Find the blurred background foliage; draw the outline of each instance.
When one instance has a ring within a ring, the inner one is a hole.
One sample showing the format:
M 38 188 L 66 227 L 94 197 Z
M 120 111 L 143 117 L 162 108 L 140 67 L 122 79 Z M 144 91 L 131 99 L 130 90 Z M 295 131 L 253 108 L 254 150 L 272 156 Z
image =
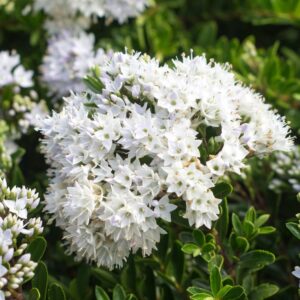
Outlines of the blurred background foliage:
M 179 216 L 173 216 L 176 225 L 170 226 L 163 225 L 169 234 L 163 237 L 158 250 L 153 256 L 144 259 L 137 255 L 131 257 L 123 269 L 110 272 L 96 267 L 74 262 L 72 258 L 65 255 L 59 230 L 49 226 L 45 234 L 48 244 L 44 260 L 48 270 L 48 276 L 44 264 L 40 263 L 38 275 L 44 280 L 35 280 L 32 286 L 43 292 L 41 299 L 111 299 L 171 299 L 254 299 L 298 299 L 298 281 L 290 274 L 294 267 L 299 264 L 300 243 L 289 232 L 285 224 L 295 220 L 295 214 L 300 211 L 295 191 L 287 189 L 276 193 L 269 189 L 269 182 L 274 177 L 268 160 L 253 160 L 243 177 L 230 178 L 234 193 L 226 192 L 224 196 L 228 196 L 228 206 L 224 206 L 221 219 L 212 231 L 193 232 Z M 141 16 L 122 25 L 116 23 L 106 24 L 102 19 L 89 30 L 96 35 L 97 46 L 114 50 L 134 49 L 155 56 L 162 62 L 167 62 L 183 53 L 189 54 L 192 48 L 194 55 L 203 53 L 219 62 L 229 62 L 240 80 L 264 95 L 290 122 L 297 143 L 299 143 L 300 127 L 300 0 L 158 0 Z M 18 49 L 25 66 L 39 73 L 39 66 L 46 49 L 48 36 L 43 28 L 44 16 L 40 14 L 23 14 L 31 2 L 27 0 L 0 0 L 0 50 Z M 21 172 L 10 184 L 23 183 L 36 187 L 42 195 L 47 187 L 46 168 L 43 158 L 38 152 L 38 134 L 30 134 L 18 141 L 26 151 L 20 163 Z M 263 224 L 257 221 L 257 216 L 270 214 L 265 230 L 259 229 Z M 36 89 L 40 96 L 48 101 L 46 91 L 39 83 L 36 75 Z M 38 290 L 32 289 L 28 299 L 38 299 Z M 221 291 L 226 285 L 234 287 L 228 296 Z M 251 254 L 261 263 L 251 271 L 253 261 Z

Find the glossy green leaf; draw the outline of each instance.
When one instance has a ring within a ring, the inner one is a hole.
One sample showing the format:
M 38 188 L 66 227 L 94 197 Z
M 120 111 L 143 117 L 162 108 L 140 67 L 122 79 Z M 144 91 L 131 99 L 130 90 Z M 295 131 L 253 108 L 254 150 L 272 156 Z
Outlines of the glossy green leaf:
M 254 208 L 255 207 L 250 207 L 246 214 L 245 219 L 246 220 L 252 223 L 254 223 L 256 219 L 256 212 Z
M 110 300 L 110 299 L 108 295 L 103 288 L 102 288 L 98 286 L 96 286 L 95 291 L 95 295 L 97 300 Z
M 184 245 L 183 244 L 182 248 L 181 248 L 184 253 L 188 254 L 192 254 L 199 249 L 199 246 L 196 245 L 191 243 L 189 243 Z
M 46 265 L 42 262 L 39 262 L 38 265 L 35 270 L 35 275 L 32 281 L 32 287 L 38 289 L 38 290 L 40 294 L 40 298 L 41 300 L 45 300 L 47 295 L 48 281 L 48 273 Z
M 89 290 L 90 272 L 90 268 L 88 265 L 84 264 L 82 265 L 81 265 L 77 272 L 77 278 L 76 276 L 77 286 L 77 292 L 80 298 L 83 298 L 88 296 L 89 294 Z
M 215 197 L 221 199 L 225 198 L 226 197 L 232 193 L 233 189 L 233 188 L 230 184 L 225 182 L 220 182 L 222 183 L 219 183 L 214 187 L 212 189 L 213 192 Z
M 276 228 L 271 226 L 265 226 L 260 228 L 259 227 L 258 233 L 262 235 L 265 235 L 273 233 L 276 231 Z
M 218 232 L 218 236 L 219 235 L 221 240 L 223 241 L 226 237 L 228 231 L 229 223 L 229 212 L 227 200 L 228 199 L 224 198 L 221 204 L 221 215 L 220 215 L 215 227 Z
M 30 300 L 39 300 L 40 298 L 40 293 L 38 289 L 36 288 L 34 288 L 30 290 L 28 298 Z
M 246 238 L 242 237 L 236 237 L 235 241 L 236 243 L 236 250 L 237 250 L 241 253 L 247 252 L 250 246 L 248 240 Z
M 239 286 L 233 286 L 223 295 L 222 300 L 234 300 L 238 299 L 244 294 L 245 294 L 243 287 Z
M 238 216 L 234 213 L 232 215 L 232 224 L 235 231 L 238 235 L 242 235 L 243 229 L 242 224 Z
M 268 298 L 276 294 L 279 290 L 278 286 L 271 284 L 261 284 L 253 289 L 250 294 L 249 296 L 249 300 L 263 300 Z
M 91 275 L 97 279 L 102 283 L 104 283 L 109 286 L 112 287 L 114 287 L 118 282 L 114 275 L 110 272 L 104 269 L 98 268 L 92 268 L 91 273 Z
M 239 268 L 243 269 L 244 268 L 250 269 L 253 270 L 257 270 L 261 269 L 267 265 L 274 263 L 275 259 L 275 257 L 273 253 L 263 250 L 253 250 L 249 252 L 242 255 L 239 264 Z
M 270 216 L 269 214 L 264 214 L 260 216 L 255 220 L 255 222 L 254 223 L 256 227 L 259 227 L 263 225 L 269 220 Z
M 127 263 L 126 267 L 122 270 L 121 275 L 121 283 L 124 288 L 129 291 L 135 291 L 136 289 L 137 280 L 136 275 L 136 267 L 134 259 L 132 256 L 130 256 L 127 262 Z
M 290 222 L 286 224 L 286 226 L 291 233 L 298 239 L 300 240 L 300 232 L 299 225 L 296 223 Z
M 84 78 L 84 82 L 86 85 L 92 92 L 97 93 L 101 93 L 104 86 L 102 82 L 97 78 L 93 76 L 88 75 Z
M 60 285 L 56 284 L 52 284 L 49 289 L 48 294 L 48 300 L 66 300 L 66 297 L 63 289 Z
M 242 225 L 244 235 L 248 238 L 249 238 L 256 233 L 256 229 L 254 225 L 251 221 L 245 220 Z
M 202 289 L 204 288 L 193 287 L 189 287 L 187 290 L 187 292 L 191 294 L 192 295 L 202 293 L 210 293 L 210 291 L 208 290 Z
M 211 297 L 213 296 L 207 293 L 198 293 L 200 294 L 196 294 L 192 296 L 191 297 L 192 300 L 214 300 L 214 297 Z
M 123 287 L 119 284 L 117 284 L 113 290 L 113 300 L 125 300 L 126 298 L 126 293 Z
M 47 245 L 47 244 L 46 240 L 42 237 L 38 237 L 32 241 L 28 247 L 28 253 L 32 254 L 31 255 L 31 259 L 36 262 L 38 262 L 43 256 L 45 252 Z
M 205 241 L 205 235 L 199 228 L 198 230 L 195 230 L 193 231 L 193 235 L 194 239 L 198 246 L 199 245 L 201 248 L 204 245 Z
M 212 268 L 210 275 L 210 285 L 213 296 L 216 296 L 221 288 L 222 288 L 222 280 L 220 272 L 218 266 L 217 268 L 216 266 Z

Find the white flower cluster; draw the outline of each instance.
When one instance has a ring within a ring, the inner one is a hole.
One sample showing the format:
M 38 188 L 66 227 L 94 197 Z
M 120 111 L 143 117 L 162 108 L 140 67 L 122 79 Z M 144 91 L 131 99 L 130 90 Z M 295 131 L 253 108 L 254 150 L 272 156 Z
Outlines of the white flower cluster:
M 240 172 L 248 155 L 269 153 L 275 150 L 289 150 L 292 145 L 288 128 L 283 119 L 274 112 L 261 96 L 238 83 L 227 67 L 207 61 L 205 57 L 184 57 L 173 62 L 173 67 L 159 65 L 158 61 L 137 53 L 113 53 L 101 66 L 94 68 L 94 78 L 90 83 L 98 93 L 73 94 L 65 100 L 66 104 L 62 111 L 45 120 L 41 130 L 44 135 L 43 150 L 52 168 L 49 175 L 53 177 L 46 200 L 46 211 L 52 214 L 56 222 L 65 232 L 64 237 L 70 251 L 77 253 L 77 259 L 86 259 L 111 268 L 121 265 L 131 251 L 135 252 L 140 249 L 145 256 L 151 253 L 163 232 L 158 222 L 160 218 L 170 223 L 170 213 L 176 208 L 172 201 L 182 199 L 186 205 L 185 217 L 191 225 L 211 227 L 212 222 L 218 218 L 220 200 L 215 197 L 212 191 L 219 178 L 228 172 Z M 209 152 L 208 132 L 220 149 L 213 154 Z
M 0 116 L 1 120 L 0 127 L 0 176 L 2 177 L 11 164 L 10 155 L 14 152 L 7 148 L 10 148 L 16 150 L 17 146 L 9 147 L 13 145 L 15 140 L 19 138 L 21 133 L 27 133 L 29 126 L 35 126 L 37 122 L 35 122 L 37 113 L 41 113 L 46 114 L 47 110 L 44 102 L 40 102 L 38 103 L 32 100 L 37 100 L 38 96 L 34 91 L 28 91 L 33 85 L 32 77 L 34 72 L 28 71 L 20 64 L 20 56 L 14 52 L 0 51 Z M 23 95 L 24 88 L 26 90 L 25 95 Z
M 61 32 L 61 33 L 50 38 L 48 48 L 41 67 L 42 76 L 42 80 L 47 86 L 51 94 L 59 98 L 68 94 L 71 90 L 78 93 L 84 89 L 83 79 L 91 67 L 97 64 L 101 64 L 104 60 L 104 56 L 106 55 L 102 49 L 94 51 L 95 38 L 93 34 L 88 34 L 82 31 L 77 33 L 66 31 Z
M 22 284 L 27 280 L 33 277 L 35 268 L 37 264 L 31 260 L 31 255 L 25 252 L 29 242 L 33 240 L 37 235 L 41 234 L 43 230 L 42 223 L 40 218 L 30 218 L 28 214 L 39 205 L 39 198 L 35 191 L 24 187 L 20 188 L 17 187 L 9 188 L 5 180 L 0 179 L 0 299 L 3 300 L 7 297 L 13 296 Z
M 87 0 L 74 1 L 72 0 L 35 0 L 34 7 L 35 11 L 44 11 L 50 18 L 46 24 L 46 27 L 49 32 L 58 32 L 63 29 L 83 29 L 88 27 L 93 19 L 100 17 L 106 17 L 106 19 L 116 20 L 120 23 L 124 23 L 129 18 L 136 17 L 143 12 L 152 0 L 93 0 L 95 1 Z
M 0 51 L 0 88 L 4 86 L 11 85 L 15 85 L 24 88 L 32 87 L 33 83 L 32 79 L 33 73 L 32 71 L 28 71 L 21 65 L 20 60 L 20 56 L 14 52 L 10 53 L 7 51 Z
M 270 165 L 274 175 L 269 185 L 270 189 L 276 192 L 282 192 L 285 190 L 289 190 L 292 188 L 296 193 L 300 192 L 300 147 L 295 146 L 290 153 L 277 152 L 273 157 Z

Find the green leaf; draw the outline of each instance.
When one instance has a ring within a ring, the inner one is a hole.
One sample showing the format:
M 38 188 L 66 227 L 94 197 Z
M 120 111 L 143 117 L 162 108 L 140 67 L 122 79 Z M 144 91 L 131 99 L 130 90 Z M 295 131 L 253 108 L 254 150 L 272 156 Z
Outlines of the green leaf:
M 107 294 L 101 287 L 97 286 L 96 285 L 95 291 L 96 299 L 99 300 L 110 300 L 109 296 Z
M 19 147 L 11 156 L 12 160 L 17 163 L 19 163 L 23 156 L 25 155 L 26 151 L 24 148 Z
M 201 247 L 204 245 L 205 241 L 205 235 L 199 228 L 198 230 L 194 230 L 193 232 L 193 236 L 197 244 Z
M 265 235 L 270 234 L 276 231 L 276 228 L 271 226 L 265 226 L 260 228 L 259 227 L 258 233 L 261 235 Z
M 227 200 L 228 199 L 224 198 L 221 204 L 221 214 L 217 222 L 216 223 L 215 227 L 222 241 L 224 241 L 228 231 L 229 221 L 229 213 Z
M 31 259 L 36 262 L 40 261 L 44 254 L 47 246 L 47 244 L 46 240 L 42 237 L 38 237 L 32 241 L 28 247 L 28 253 L 32 254 L 31 255 Z
M 126 288 L 126 290 L 133 291 L 137 290 L 136 289 L 137 280 L 136 277 L 136 266 L 132 255 L 128 259 L 127 265 L 126 266 L 123 270 L 121 274 L 121 282 L 122 286 Z
M 24 185 L 25 180 L 21 169 L 20 169 L 19 165 L 18 165 L 14 163 L 12 168 L 11 175 L 11 185 L 16 186 L 20 186 Z
M 300 240 L 300 230 L 297 223 L 291 222 L 290 222 L 286 224 L 286 226 L 291 233 L 298 239 Z
M 235 251 L 236 250 L 241 253 L 247 252 L 250 246 L 248 240 L 246 238 L 242 237 L 236 237 L 235 241 L 236 245 Z
M 83 80 L 86 85 L 92 92 L 97 93 L 101 93 L 104 86 L 100 79 L 89 75 L 87 75 Z
M 214 255 L 208 263 L 208 269 L 210 272 L 213 268 L 215 266 L 219 268 L 220 271 L 222 267 L 224 262 L 224 259 L 222 255 Z
M 184 245 L 183 246 L 181 249 L 184 253 L 188 254 L 192 254 L 196 251 L 200 249 L 199 248 L 197 245 L 190 243 L 188 243 Z
M 222 288 L 222 280 L 220 272 L 218 268 L 216 266 L 212 268 L 210 275 L 210 285 L 213 296 L 216 296 L 221 288 Z
M 34 289 L 35 288 L 39 290 L 40 294 L 40 298 L 41 300 L 45 300 L 46 298 L 48 283 L 48 273 L 46 265 L 42 262 L 39 262 L 38 265 L 35 270 L 35 275 L 32 281 L 32 285 Z
M 263 250 L 253 250 L 249 252 L 242 255 L 239 264 L 239 268 L 244 269 L 250 269 L 254 271 L 255 271 L 259 270 L 263 268 L 267 265 L 274 263 L 275 259 L 275 257 L 273 253 Z
M 232 286 L 228 285 L 226 285 L 221 289 L 220 289 L 217 295 L 217 297 L 223 299 L 224 296 L 231 290 Z
M 190 287 L 187 289 L 188 293 L 190 293 L 192 295 L 202 293 L 207 293 L 211 292 L 202 288 L 194 287 Z
M 71 299 L 77 300 L 81 300 L 81 298 L 79 294 L 78 293 L 77 279 L 75 278 L 73 279 L 72 279 L 69 285 L 69 292 L 71 296 Z
M 270 216 L 269 214 L 264 214 L 262 215 L 256 219 L 254 223 L 256 227 L 259 227 L 263 225 L 269 220 Z
M 243 223 L 242 228 L 243 226 L 243 231 L 246 237 L 250 238 L 256 231 L 254 224 L 250 221 L 246 220 Z
M 256 219 L 256 212 L 254 208 L 252 207 L 250 207 L 246 214 L 245 219 L 246 220 L 252 222 L 250 223 L 254 223 Z
M 155 299 L 156 297 L 156 284 L 154 272 L 154 271 L 156 268 L 147 267 L 147 265 L 143 273 L 143 278 L 141 282 L 139 291 L 142 296 L 146 299 Z
M 77 273 L 77 279 L 76 277 L 77 287 L 77 292 L 80 298 L 86 298 L 89 293 L 89 288 L 90 272 L 90 268 L 88 265 L 82 264 L 84 265 L 81 265 Z
M 112 273 L 107 271 L 108 270 L 97 268 L 92 268 L 91 272 L 92 276 L 93 276 L 106 285 L 109 285 L 109 287 L 114 287 L 118 282 L 117 280 Z
M 270 284 L 261 284 L 253 289 L 250 294 L 249 296 L 249 300 L 263 300 L 272 296 L 276 294 L 279 290 L 279 289 L 276 285 Z
M 202 251 L 204 253 L 208 253 L 215 250 L 215 245 L 213 243 L 209 242 L 210 243 L 207 243 L 203 246 Z
M 232 223 L 234 230 L 238 235 L 242 235 L 243 230 L 242 228 L 242 224 L 238 216 L 234 213 L 232 215 Z
M 191 297 L 192 300 L 214 300 L 214 298 L 212 297 L 213 296 L 207 293 L 198 293 L 200 294 L 196 294 L 192 296 Z
M 227 276 L 223 279 L 222 284 L 223 282 L 223 286 L 230 285 L 228 286 L 232 286 L 234 285 L 234 281 L 232 277 L 228 276 Z
M 174 276 L 170 275 L 167 275 L 160 271 L 156 271 L 157 274 L 160 279 L 161 280 L 168 285 L 170 285 L 174 287 L 176 287 L 176 284 Z
M 215 187 L 212 188 L 213 193 L 216 198 L 222 199 L 226 197 L 232 193 L 233 189 L 233 188 L 230 184 L 225 182 L 220 182 L 222 183 L 218 183 Z
M 119 284 L 117 284 L 113 290 L 113 300 L 125 300 L 126 298 L 126 293 L 123 287 Z
M 39 300 L 40 298 L 40 294 L 38 289 L 36 288 L 32 288 L 34 289 L 31 289 L 29 293 L 29 298 L 27 299 L 32 300 Z
M 56 284 L 52 284 L 49 289 L 48 294 L 48 300 L 66 300 L 66 297 L 63 289 L 60 285 Z
M 236 286 L 232 287 L 223 295 L 222 300 L 232 300 L 239 299 L 245 292 L 242 286 Z

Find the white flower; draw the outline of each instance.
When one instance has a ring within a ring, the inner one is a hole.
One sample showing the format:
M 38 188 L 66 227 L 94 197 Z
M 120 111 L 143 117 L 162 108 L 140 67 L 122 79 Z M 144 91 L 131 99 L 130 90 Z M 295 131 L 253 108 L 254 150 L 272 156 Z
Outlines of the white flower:
M 290 153 L 276 152 L 272 157 L 270 166 L 274 174 L 274 175 L 269 185 L 270 189 L 278 193 L 284 192 L 286 188 L 292 188 L 296 193 L 300 192 L 300 147 L 295 146 Z
M 171 214 L 169 214 L 177 208 L 176 205 L 170 203 L 169 201 L 169 197 L 166 195 L 159 200 L 160 201 L 155 200 L 153 201 L 154 211 L 154 212 L 156 216 L 161 218 L 166 221 L 171 222 Z
M 33 83 L 32 81 L 33 71 L 26 71 L 23 66 L 19 66 L 14 70 L 13 75 L 14 73 L 14 79 L 17 85 L 18 84 L 20 86 L 25 88 L 32 87 Z
M 104 50 L 93 51 L 95 39 L 92 34 L 88 34 L 82 31 L 76 33 L 68 31 L 63 31 L 56 35 L 50 38 L 47 53 L 43 59 L 43 63 L 41 67 L 42 75 L 42 80 L 48 87 L 50 93 L 56 95 L 58 98 L 67 94 L 71 91 L 78 92 L 82 91 L 84 88 L 83 79 L 85 75 L 87 75 L 89 69 L 96 64 L 102 62 L 105 55 Z
M 3 201 L 5 205 L 9 210 L 11 212 L 15 214 L 22 219 L 26 219 L 27 217 L 27 211 L 26 207 L 27 203 L 27 199 L 25 198 L 19 198 L 21 199 L 13 200 L 5 200 Z
M 31 260 L 31 255 L 26 252 L 28 246 L 35 237 L 43 231 L 41 219 L 37 218 L 29 218 L 28 214 L 38 205 L 39 201 L 38 195 L 34 191 L 24 187 L 20 188 L 17 187 L 9 188 L 5 180 L 0 179 L 0 254 L 0 287 L 2 295 L 0 293 L 0 298 L 5 295 L 9 295 L 17 291 L 26 280 L 30 279 L 34 276 L 33 272 L 37 264 Z
M 2 265 L 2 258 L 0 255 L 0 280 L 8 271 L 8 269 Z
M 74 1 L 70 0 L 53 0 L 49 1 L 45 0 L 34 0 L 34 9 L 37 11 L 42 10 L 49 16 L 49 20 L 46 24 L 46 28 L 51 32 L 57 32 L 63 29 L 70 29 L 75 30 L 88 27 L 95 17 L 106 17 L 108 20 L 115 19 L 120 23 L 124 23 L 128 18 L 135 17 L 142 13 L 151 1 L 149 0 L 97 0 L 93 1 L 87 0 Z
M 4 229 L 0 228 L 0 246 L 3 252 L 7 252 L 12 244 L 12 233 L 10 229 L 2 230 Z
M 299 279 L 300 279 L 300 267 L 299 266 L 295 266 L 295 268 L 293 272 L 292 273 L 293 275 Z M 299 283 L 299 288 L 300 286 L 300 281 Z
M 245 167 L 248 154 L 265 154 L 279 149 L 288 150 L 292 145 L 287 125 L 257 94 L 238 83 L 228 69 L 216 63 L 210 63 L 203 57 L 188 57 L 174 61 L 173 67 L 159 65 L 158 61 L 137 53 L 115 53 L 104 57 L 99 66 L 100 74 L 98 79 L 103 87 L 102 91 L 73 94 L 65 100 L 65 105 L 61 112 L 45 119 L 41 125 L 41 131 L 44 135 L 43 150 L 51 167 L 52 180 L 46 199 L 46 209 L 64 232 L 64 237 L 70 253 L 75 252 L 77 259 L 85 259 L 110 268 L 121 266 L 131 252 L 142 251 L 143 255 L 150 255 L 164 232 L 157 220 L 171 221 L 171 213 L 176 207 L 171 200 L 184 201 L 186 208 L 184 217 L 188 219 L 190 225 L 211 227 L 218 218 L 220 200 L 215 197 L 212 191 L 219 179 L 230 172 L 238 173 Z M 212 141 L 217 145 L 216 149 L 210 150 Z M 207 140 L 206 133 L 209 129 L 211 140 Z
M 76 222 L 79 224 L 88 224 L 91 216 L 96 206 L 101 200 L 102 196 L 101 191 L 99 195 L 96 194 L 91 183 L 86 181 L 81 184 L 80 185 L 77 181 L 73 187 L 68 187 L 66 192 L 68 192 L 66 196 L 69 201 L 68 201 L 64 207 L 64 211 L 65 215 L 71 217 L 70 222 Z
M 7 85 L 17 85 L 25 88 L 32 87 L 33 83 L 32 79 L 33 73 L 32 71 L 26 71 L 22 65 L 20 65 L 20 56 L 14 52 L 10 53 L 7 51 L 0 51 L 0 87 Z

